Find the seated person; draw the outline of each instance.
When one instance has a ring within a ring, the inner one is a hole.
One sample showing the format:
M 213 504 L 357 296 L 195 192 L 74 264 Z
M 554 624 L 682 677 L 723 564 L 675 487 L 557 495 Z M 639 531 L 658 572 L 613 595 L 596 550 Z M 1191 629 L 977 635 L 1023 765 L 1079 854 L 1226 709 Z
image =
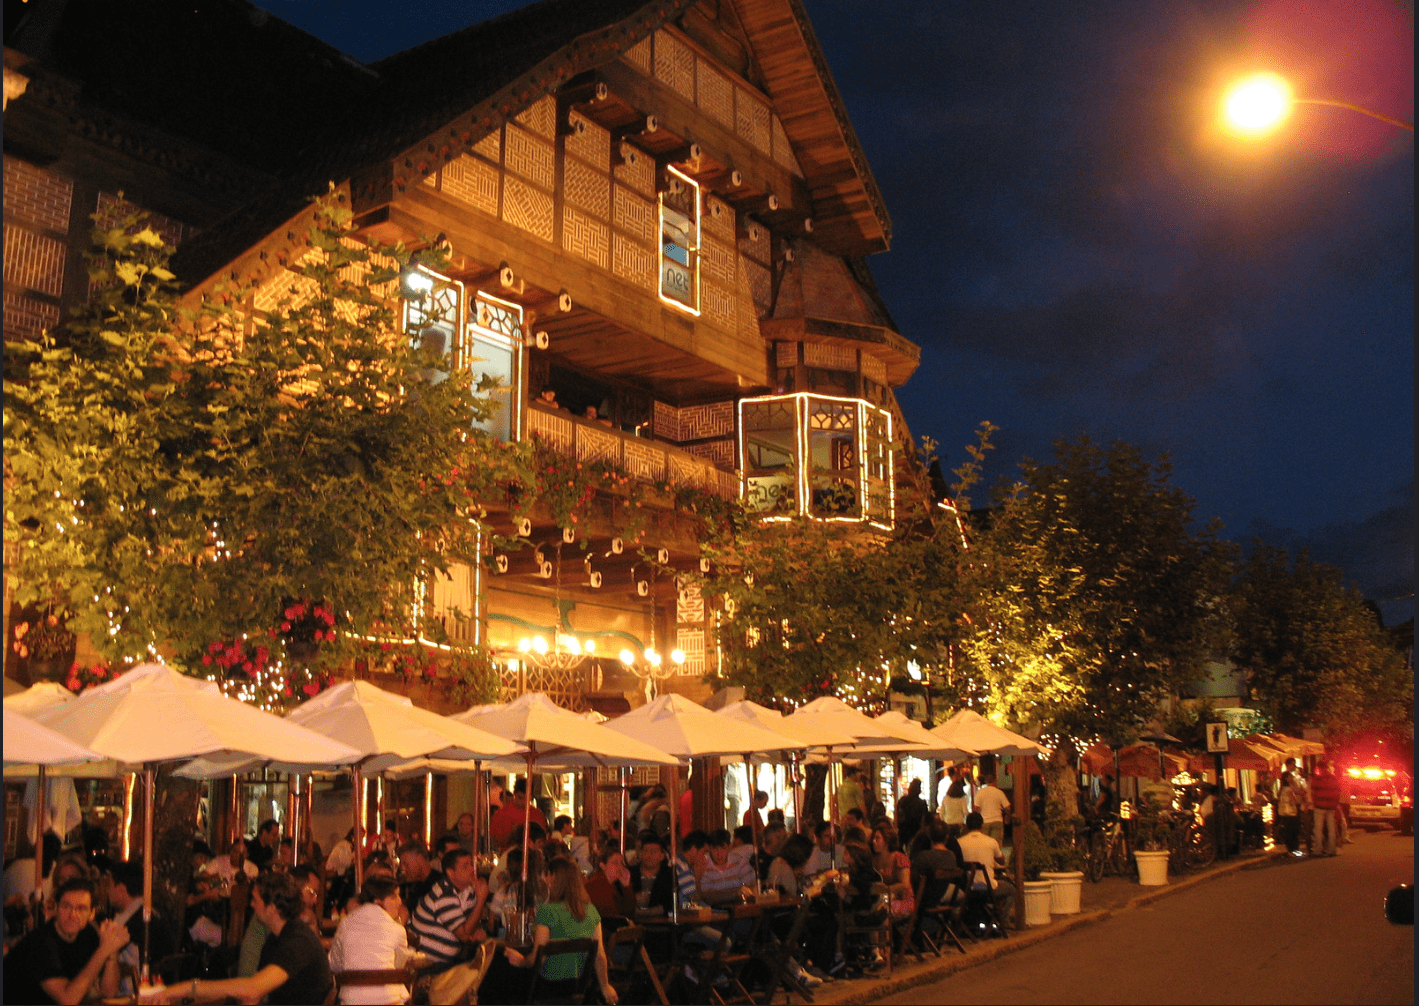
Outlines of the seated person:
M 957 873 L 959 865 L 955 855 L 947 848 L 948 827 L 938 819 L 933 818 L 927 821 L 920 833 L 925 836 L 925 847 L 920 849 L 911 859 L 911 872 L 913 877 L 924 878 L 922 901 L 920 907 L 924 909 L 934 907 L 949 898 L 954 888 L 949 876 Z M 937 877 L 938 872 L 948 876 Z
M 487 884 L 477 874 L 474 858 L 469 852 L 456 845 L 444 854 L 442 876 L 419 903 L 410 924 L 418 934 L 420 951 L 434 962 L 437 973 L 431 993 L 431 1002 L 457 1002 L 481 975 L 471 964 L 462 962 L 465 945 L 485 941 L 486 935 L 482 925 L 488 894 Z
M 559 835 L 584 875 L 590 873 L 593 868 L 590 840 L 588 836 L 577 835 L 572 817 L 560 814 L 554 821 L 554 833 Z
M 742 901 L 746 892 L 753 894 L 755 883 L 754 869 L 748 861 L 730 857 L 731 836 L 726 829 L 718 829 L 708 835 L 708 858 L 698 882 L 700 900 L 711 905 Z
M 676 890 L 676 875 L 668 861 L 662 839 L 654 832 L 648 831 L 641 834 L 638 841 L 639 858 L 636 869 L 631 872 L 631 886 L 637 896 L 636 901 L 638 909 L 660 910 L 662 914 L 670 915 Z
M 980 864 L 984 869 L 985 882 L 991 890 L 1002 925 L 1008 928 L 1013 924 L 1013 909 L 1016 893 L 1013 884 L 997 874 L 997 867 L 1004 867 L 1003 852 L 998 842 L 992 837 L 984 833 L 982 815 L 974 811 L 967 815 L 966 832 L 958 841 L 963 862 Z
M 510 848 L 505 857 L 506 880 L 489 902 L 490 913 L 503 931 L 510 929 L 511 913 L 521 910 L 532 911 L 546 900 L 545 862 L 542 851 L 536 845 L 528 849 L 526 892 L 524 899 L 523 868 L 523 851 L 520 847 Z
M 505 951 L 508 961 L 515 966 L 526 967 L 532 965 L 536 949 L 554 940 L 593 939 L 596 947 L 593 968 L 603 1002 L 611 1006 L 618 1003 L 617 991 L 609 982 L 599 912 L 589 901 L 576 863 L 569 859 L 558 859 L 550 863 L 547 870 L 548 895 L 546 903 L 538 909 L 533 937 L 534 954 L 524 955 L 510 948 Z M 555 994 L 561 984 L 567 992 L 587 962 L 570 953 L 549 957 L 543 962 L 540 979 L 550 984 L 549 993 Z
M 831 868 L 834 862 L 841 868 L 846 862 L 846 854 L 842 845 L 837 840 L 838 835 L 836 826 L 829 822 L 819 822 L 814 831 L 815 839 L 815 848 L 804 867 L 803 873 L 808 876 L 815 876 Z
M 585 882 L 587 896 L 603 918 L 617 916 L 633 920 L 635 912 L 635 893 L 632 887 L 631 873 L 618 849 L 611 848 L 601 854 L 598 867 Z
M 129 943 L 129 931 L 123 924 L 105 920 L 96 930 L 91 924 L 93 917 L 94 885 L 86 879 L 72 878 L 57 888 L 55 917 L 22 938 L 5 957 L 3 973 L 3 1002 L 28 1004 L 77 1003 L 96 994 L 105 997 L 116 997 L 119 989 L 118 953 Z
M 109 868 L 110 885 L 109 892 L 110 905 L 114 913 L 113 921 L 125 926 L 129 932 L 130 943 L 119 952 L 119 961 L 136 969 L 139 965 L 146 931 L 143 920 L 143 868 L 140 862 L 115 862 Z M 166 938 L 167 927 L 163 925 L 159 913 L 153 910 L 151 930 L 154 945 L 149 960 L 161 959 L 173 951 L 171 941 Z
M 307 864 L 291 868 L 289 872 L 300 887 L 302 903 L 299 919 L 318 934 L 321 909 L 322 892 L 315 868 Z
M 331 971 L 362 970 L 390 970 L 404 967 L 413 955 L 400 916 L 405 909 L 397 887 L 390 878 L 378 877 L 367 880 L 359 895 L 360 906 L 341 921 L 329 950 Z M 402 984 L 389 984 L 381 986 L 349 986 L 341 988 L 339 1002 L 349 1004 L 394 1004 L 407 1002 L 411 991 Z
M 782 895 L 789 898 L 797 898 L 801 890 L 800 875 L 815 846 L 805 835 L 793 835 L 785 842 L 770 866 L 767 880 L 768 888 L 777 890 Z
M 206 872 L 230 884 L 240 876 L 248 881 L 255 879 L 259 872 L 258 867 L 247 858 L 247 845 L 243 839 L 239 838 L 232 842 L 227 855 L 210 859 L 205 868 Z
M 244 1002 L 264 1002 L 274 1004 L 305 1004 L 325 1002 L 334 984 L 326 953 L 317 934 L 299 920 L 302 903 L 299 887 L 289 873 L 269 871 L 260 875 L 253 886 L 251 901 L 253 914 L 271 934 L 262 948 L 259 967 L 253 976 L 219 980 L 194 979 L 168 988 L 166 992 L 144 1002 L 179 1002 L 189 1000 L 201 1003 L 222 1002 L 232 997 Z
M 731 858 L 751 861 L 757 852 L 753 827 L 741 825 L 733 830 L 729 854 Z
M 789 836 L 785 826 L 781 824 L 769 824 L 763 830 L 761 839 L 762 845 L 754 859 L 760 880 L 765 880 L 770 866 Z
M 437 878 L 437 874 L 430 861 L 428 851 L 420 841 L 410 841 L 401 846 L 399 850 L 399 866 L 403 881 L 400 887 L 400 894 L 408 913 L 412 914 L 418 903 L 431 889 Z
M 518 779 L 514 786 L 512 798 L 506 800 L 490 821 L 489 832 L 495 847 L 506 847 L 514 830 L 523 826 L 526 821 L 537 826 L 545 837 L 547 829 L 547 822 L 541 810 L 529 803 L 527 793 L 527 781 L 524 777 Z

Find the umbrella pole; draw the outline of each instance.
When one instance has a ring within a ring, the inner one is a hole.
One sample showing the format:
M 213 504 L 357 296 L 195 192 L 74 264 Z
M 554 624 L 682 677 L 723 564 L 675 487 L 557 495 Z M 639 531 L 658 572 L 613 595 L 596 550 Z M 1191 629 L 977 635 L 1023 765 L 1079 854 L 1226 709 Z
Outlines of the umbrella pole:
M 678 923 L 679 889 L 678 825 L 677 820 L 678 796 L 678 762 L 671 774 L 669 809 L 672 870 L 672 895 L 671 916 L 672 922 Z
M 760 846 L 761 835 L 759 827 L 759 817 L 757 808 L 756 791 L 749 753 L 744 753 L 744 760 L 746 771 L 746 777 L 749 783 L 750 803 L 752 815 L 751 819 L 754 836 L 754 843 L 757 854 Z M 755 859 L 754 879 L 756 893 L 762 894 L 762 889 L 756 854 Z
M 143 891 L 144 901 L 142 910 L 144 933 L 144 944 L 141 951 L 140 985 L 149 984 L 150 974 L 150 936 L 152 909 L 153 865 L 153 820 L 155 777 L 155 767 L 150 763 L 144 766 L 144 816 L 143 829 L 144 851 Z
M 619 769 L 620 795 L 620 833 L 619 840 L 621 856 L 624 861 L 626 851 L 627 823 L 629 808 L 628 782 L 630 769 L 624 766 Z
M 829 820 L 832 827 L 830 831 L 831 839 L 831 868 L 836 870 L 838 866 L 836 856 L 838 831 L 837 818 L 838 805 L 837 796 L 837 784 L 833 769 L 836 763 L 833 759 L 832 747 L 827 747 L 829 758 L 828 768 L 829 796 Z
M 231 778 L 231 789 L 229 805 L 228 831 L 227 842 L 228 847 L 242 835 L 239 822 L 239 776 L 235 773 Z
M 43 879 L 43 839 L 46 831 L 47 799 L 47 777 L 46 766 L 39 764 L 37 769 L 36 812 L 36 831 L 34 861 L 35 867 L 34 872 L 35 894 L 33 905 L 36 929 L 44 924 L 43 911 L 44 900 L 42 887 Z
M 301 836 L 302 824 L 301 803 L 303 795 L 302 777 L 301 773 L 295 773 L 292 778 L 293 796 L 291 811 L 291 834 L 293 846 L 293 866 L 301 863 L 301 851 L 302 843 Z
M 795 833 L 803 834 L 801 776 L 798 760 L 799 756 L 797 751 L 792 751 L 789 756 L 791 777 L 790 782 L 794 807 L 795 821 Z
M 363 856 L 365 793 L 365 781 L 361 765 L 357 762 L 352 768 L 354 832 L 353 842 L 354 846 L 355 885 L 357 895 L 363 884 Z
M 527 908 L 527 883 L 529 874 L 530 826 L 530 815 L 532 799 L 532 777 L 536 755 L 530 749 L 526 757 L 527 765 L 527 772 L 524 799 L 524 824 L 522 840 L 522 862 L 521 866 L 522 886 L 520 897 L 520 909 L 525 912 Z

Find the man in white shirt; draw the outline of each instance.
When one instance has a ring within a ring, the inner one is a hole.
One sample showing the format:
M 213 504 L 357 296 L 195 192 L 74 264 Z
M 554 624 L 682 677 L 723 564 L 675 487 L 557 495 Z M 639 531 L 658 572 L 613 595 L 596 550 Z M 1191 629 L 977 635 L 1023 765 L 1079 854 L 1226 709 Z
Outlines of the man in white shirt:
M 980 864 L 984 869 L 986 882 L 992 890 L 1000 919 L 1006 927 L 1013 925 L 1016 890 L 1009 880 L 997 875 L 996 868 L 1004 866 L 1003 850 L 997 840 L 982 831 L 982 816 L 980 812 L 970 812 L 966 822 L 967 832 L 958 839 L 962 852 L 963 862 Z
M 975 793 L 974 806 L 983 823 L 983 833 L 999 843 L 1003 843 L 1004 833 L 1004 819 L 1011 809 L 1011 802 L 996 784 L 995 775 L 986 776 L 981 786 Z
M 361 904 L 341 921 L 329 950 L 329 961 L 332 972 L 359 970 L 385 970 L 402 968 L 412 955 L 404 926 L 397 919 L 402 904 L 397 885 L 389 877 L 375 876 L 367 880 L 359 896 Z M 339 1002 L 347 1004 L 397 1004 L 407 1002 L 411 991 L 403 985 L 389 984 L 370 986 L 341 986 Z
M 239 837 L 232 843 L 228 856 L 211 859 L 202 870 L 208 874 L 215 876 L 231 884 L 240 871 L 248 879 L 254 879 L 259 873 L 258 868 L 246 858 L 246 842 Z
M 839 842 L 835 847 L 836 829 L 830 822 L 821 822 L 815 830 L 816 845 L 804 867 L 805 875 L 812 876 L 823 872 L 833 867 L 834 861 L 839 869 L 844 869 L 847 862 L 846 851 Z

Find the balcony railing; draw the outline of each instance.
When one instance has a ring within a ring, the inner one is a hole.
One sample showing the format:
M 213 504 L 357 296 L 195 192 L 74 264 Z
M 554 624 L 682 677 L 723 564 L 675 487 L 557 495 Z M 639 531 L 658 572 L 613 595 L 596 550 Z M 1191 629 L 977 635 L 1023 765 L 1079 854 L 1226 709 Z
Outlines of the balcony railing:
M 572 416 L 568 413 L 532 403 L 528 407 L 527 428 L 529 434 L 538 436 L 547 447 L 583 462 L 605 462 L 620 469 L 638 480 L 649 483 L 662 482 L 701 489 L 727 499 L 738 498 L 739 484 L 736 474 L 722 470 L 706 459 L 679 449 Z

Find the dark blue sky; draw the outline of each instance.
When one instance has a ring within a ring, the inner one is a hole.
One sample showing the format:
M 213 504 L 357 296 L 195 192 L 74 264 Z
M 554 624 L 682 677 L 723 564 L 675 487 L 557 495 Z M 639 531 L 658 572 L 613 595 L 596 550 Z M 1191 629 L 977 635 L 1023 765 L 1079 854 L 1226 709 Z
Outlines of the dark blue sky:
M 807 7 L 894 220 L 893 248 L 869 262 L 903 334 L 922 345 L 922 369 L 898 395 L 915 434 L 933 436 L 950 466 L 983 418 L 1001 426 L 990 475 L 1009 475 L 1020 455 L 1046 456 L 1054 438 L 1086 433 L 1098 440 L 1124 439 L 1174 459 L 1176 483 L 1198 499 L 1198 515 L 1222 517 L 1230 537 L 1303 542 L 1351 574 L 1395 621 L 1412 615 L 1412 602 L 1388 603 L 1413 587 L 1414 146 L 1412 134 L 1337 108 L 1300 107 L 1278 136 L 1258 144 L 1222 137 L 1212 125 L 1220 83 L 1238 72 L 1272 68 L 1289 76 L 1302 96 L 1345 99 L 1413 119 L 1412 6 L 1366 0 L 1339 3 L 1134 1 L 1073 4 L 808 0 Z M 330 0 L 266 0 L 260 5 L 367 62 L 519 5 L 515 3 L 371 4 Z

